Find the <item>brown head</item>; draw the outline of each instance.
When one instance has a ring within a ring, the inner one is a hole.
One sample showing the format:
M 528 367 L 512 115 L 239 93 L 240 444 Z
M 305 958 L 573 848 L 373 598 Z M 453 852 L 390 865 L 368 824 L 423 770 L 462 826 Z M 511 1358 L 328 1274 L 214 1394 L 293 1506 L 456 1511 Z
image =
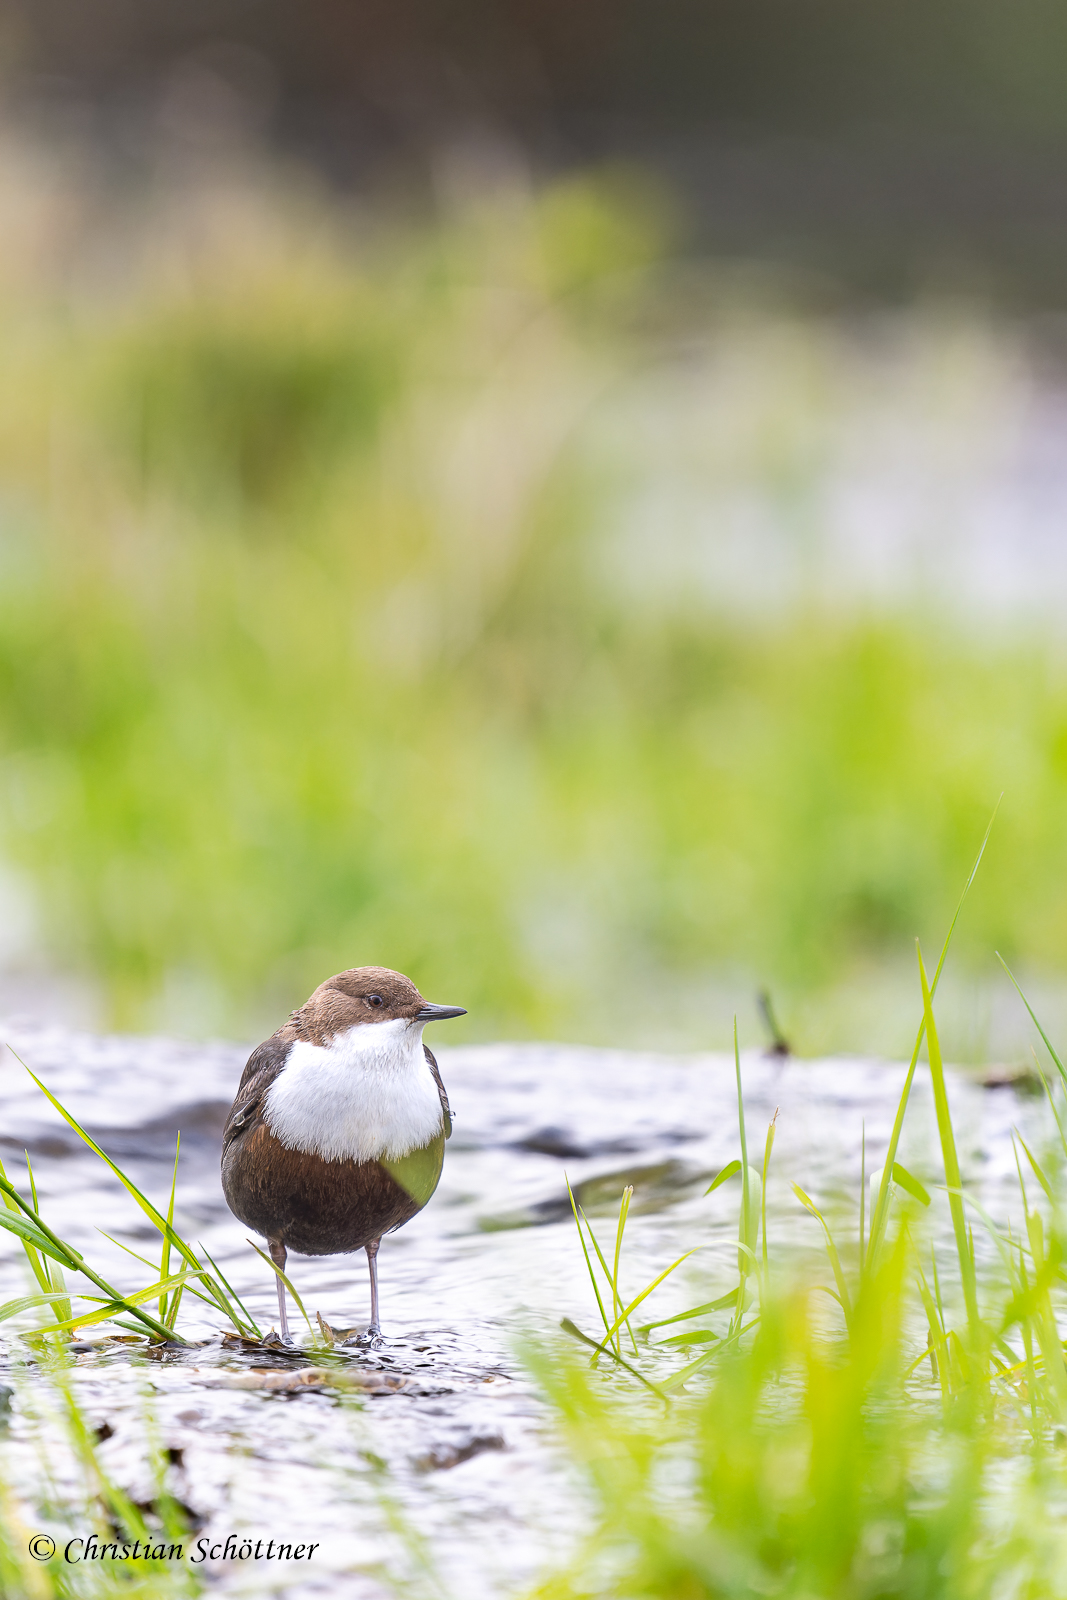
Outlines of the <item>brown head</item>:
M 465 1014 L 465 1008 L 433 1004 L 425 1001 L 413 983 L 404 975 L 386 968 L 372 966 L 346 970 L 324 981 L 299 1010 L 293 1012 L 285 1031 L 292 1027 L 294 1035 L 323 1046 L 335 1035 L 345 1033 L 355 1026 L 401 1020 L 422 1024 Z

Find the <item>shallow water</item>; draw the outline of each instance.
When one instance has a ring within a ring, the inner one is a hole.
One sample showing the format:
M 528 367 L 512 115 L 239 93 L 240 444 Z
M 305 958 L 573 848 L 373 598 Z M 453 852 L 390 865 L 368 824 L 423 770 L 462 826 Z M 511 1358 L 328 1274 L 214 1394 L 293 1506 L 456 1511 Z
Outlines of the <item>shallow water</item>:
M 686 1248 L 703 1246 L 656 1294 L 649 1311 L 663 1317 L 729 1287 L 736 1240 L 737 1184 L 704 1198 L 708 1178 L 739 1151 L 733 1060 L 724 1056 L 675 1057 L 559 1046 L 502 1044 L 437 1052 L 456 1115 L 441 1186 L 427 1210 L 383 1245 L 379 1260 L 385 1345 L 341 1358 L 354 1379 L 380 1387 L 354 1404 L 327 1383 L 299 1384 L 296 1375 L 322 1360 L 242 1351 L 222 1343 L 220 1326 L 187 1295 L 181 1325 L 193 1348 L 151 1357 L 135 1346 L 101 1345 L 76 1354 L 73 1384 L 94 1425 L 111 1431 L 99 1451 L 113 1477 L 142 1501 L 154 1494 L 143 1456 L 147 1415 L 171 1456 L 170 1482 L 210 1549 L 228 1535 L 318 1545 L 310 1560 L 222 1560 L 202 1566 L 222 1593 L 334 1594 L 343 1571 L 346 1596 L 390 1593 L 385 1575 L 412 1571 L 412 1544 L 397 1528 L 397 1515 L 422 1537 L 450 1593 L 466 1597 L 516 1592 L 566 1552 L 583 1527 L 583 1498 L 516 1350 L 523 1336 L 554 1337 L 564 1315 L 592 1333 L 597 1316 L 566 1200 L 565 1172 L 606 1234 L 624 1183 L 635 1187 L 622 1279 L 633 1293 Z M 222 1125 L 247 1052 L 237 1047 L 184 1045 L 160 1039 L 100 1038 L 17 1024 L 3 1036 L 159 1206 L 165 1203 L 177 1130 L 183 1135 L 176 1224 L 185 1237 L 202 1241 L 265 1329 L 275 1318 L 274 1283 L 222 1199 L 218 1162 Z M 866 1128 L 868 1171 L 884 1150 L 904 1075 L 902 1066 L 861 1060 L 793 1061 L 753 1055 L 743 1059 L 750 1152 L 761 1152 L 767 1121 L 780 1108 L 770 1188 L 770 1226 L 799 1251 L 822 1247 L 818 1227 L 791 1196 L 792 1180 L 833 1210 L 858 1207 L 861 1139 Z M 0 1155 L 17 1183 L 22 1148 L 31 1152 L 44 1218 L 112 1281 L 132 1290 L 148 1276 L 98 1229 L 158 1260 L 158 1238 L 113 1177 L 62 1122 L 9 1051 L 0 1058 Z M 953 1074 L 951 1094 L 964 1173 L 993 1212 L 1006 1212 L 1016 1182 L 1010 1128 L 1045 1125 L 1040 1100 Z M 3 1380 L 16 1390 L 3 1476 L 26 1485 L 41 1471 L 35 1441 L 51 1399 L 16 1331 L 34 1318 L 0 1327 Z M 309 1310 L 338 1328 L 365 1324 L 368 1308 L 365 1257 L 290 1258 L 290 1273 Z M 930 1095 L 920 1072 L 900 1158 L 921 1175 L 936 1171 Z M 26 1292 L 26 1270 L 16 1240 L 0 1234 L 0 1299 Z M 43 1424 L 60 1487 L 77 1480 L 53 1421 Z M 83 1530 L 40 1523 L 59 1540 Z

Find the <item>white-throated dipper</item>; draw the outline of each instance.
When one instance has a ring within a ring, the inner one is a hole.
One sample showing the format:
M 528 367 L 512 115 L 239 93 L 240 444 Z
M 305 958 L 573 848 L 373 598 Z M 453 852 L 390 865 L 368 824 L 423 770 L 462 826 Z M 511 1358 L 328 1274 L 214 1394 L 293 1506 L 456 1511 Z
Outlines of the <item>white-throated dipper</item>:
M 288 1251 L 311 1256 L 367 1250 L 371 1304 L 369 1339 L 380 1334 L 376 1258 L 382 1235 L 404 1225 L 424 1207 L 436 1189 L 443 1166 L 444 1144 L 451 1132 L 450 1105 L 436 1062 L 421 1038 L 426 1023 L 464 1015 L 464 1008 L 427 1003 L 407 977 L 383 967 L 351 968 L 325 981 L 273 1036 L 255 1049 L 247 1062 L 223 1135 L 222 1180 L 226 1201 L 236 1217 L 267 1239 L 272 1259 L 284 1272 Z M 277 1280 L 281 1336 L 289 1339 L 284 1284 Z

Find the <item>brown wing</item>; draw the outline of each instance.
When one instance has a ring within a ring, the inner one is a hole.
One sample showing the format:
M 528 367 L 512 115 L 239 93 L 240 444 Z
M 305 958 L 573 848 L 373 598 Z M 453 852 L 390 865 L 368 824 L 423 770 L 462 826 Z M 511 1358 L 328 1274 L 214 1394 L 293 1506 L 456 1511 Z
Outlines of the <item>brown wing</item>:
M 428 1047 L 424 1043 L 424 1050 L 427 1062 L 437 1085 L 442 1109 L 445 1134 L 446 1139 L 451 1136 L 452 1128 L 452 1115 L 446 1090 L 436 1060 Z
M 281 1070 L 292 1046 L 293 1039 L 276 1034 L 252 1051 L 244 1070 L 236 1097 L 228 1117 L 223 1136 L 224 1151 L 233 1140 L 258 1125 L 262 1118 L 262 1104 L 265 1094 Z

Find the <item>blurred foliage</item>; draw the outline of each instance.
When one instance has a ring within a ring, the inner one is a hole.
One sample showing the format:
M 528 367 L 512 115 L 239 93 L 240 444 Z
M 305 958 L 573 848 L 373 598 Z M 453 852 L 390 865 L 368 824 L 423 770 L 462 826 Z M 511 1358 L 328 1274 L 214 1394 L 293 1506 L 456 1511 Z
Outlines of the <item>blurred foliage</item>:
M 279 0 L 248 5 L 192 6 L 182 0 L 157 0 L 152 7 L 120 6 L 110 0 L 0 0 L 8 79 L 15 85 L 119 101 L 128 120 L 137 97 L 172 73 L 215 70 L 250 102 L 246 115 L 287 123 L 299 108 L 301 132 L 325 124 L 334 135 L 347 117 L 408 148 L 449 128 L 490 124 L 561 145 L 589 145 L 593 123 L 598 144 L 630 147 L 664 125 L 687 131 L 715 124 L 817 130 L 947 127 L 964 136 L 975 129 L 1010 137 L 1063 132 L 1065 16 L 1054 0 L 1018 0 L 1012 8 L 987 0 L 871 0 L 861 8 L 844 0 L 719 0 L 697 7 L 688 0 L 572 5 L 553 0 L 522 7 L 493 7 L 480 0 L 458 0 L 446 9 L 404 0 L 371 12 L 311 0 L 296 14 Z M 211 100 L 187 89 L 190 121 L 211 112 Z M 334 161 L 367 154 L 334 150 Z
M 251 1030 L 274 1023 L 330 971 L 372 961 L 408 971 L 430 997 L 467 1004 L 477 1032 L 676 1038 L 685 1001 L 726 967 L 802 997 L 945 921 L 999 792 L 1009 791 L 962 948 L 1050 962 L 1067 958 L 1062 815 L 1067 789 L 1067 687 L 1038 645 L 965 641 L 919 612 L 896 621 L 802 611 L 753 620 L 640 609 L 604 579 L 599 540 L 612 489 L 584 427 L 599 398 L 647 356 L 650 331 L 685 318 L 657 261 L 664 219 L 636 182 L 622 178 L 469 198 L 434 228 L 385 228 L 306 198 L 270 192 L 260 205 L 212 190 L 130 223 L 111 210 L 105 274 L 90 239 L 84 259 L 26 225 L 0 285 L 0 806 L 4 855 L 38 886 L 49 958 L 103 979 L 117 1024 Z

